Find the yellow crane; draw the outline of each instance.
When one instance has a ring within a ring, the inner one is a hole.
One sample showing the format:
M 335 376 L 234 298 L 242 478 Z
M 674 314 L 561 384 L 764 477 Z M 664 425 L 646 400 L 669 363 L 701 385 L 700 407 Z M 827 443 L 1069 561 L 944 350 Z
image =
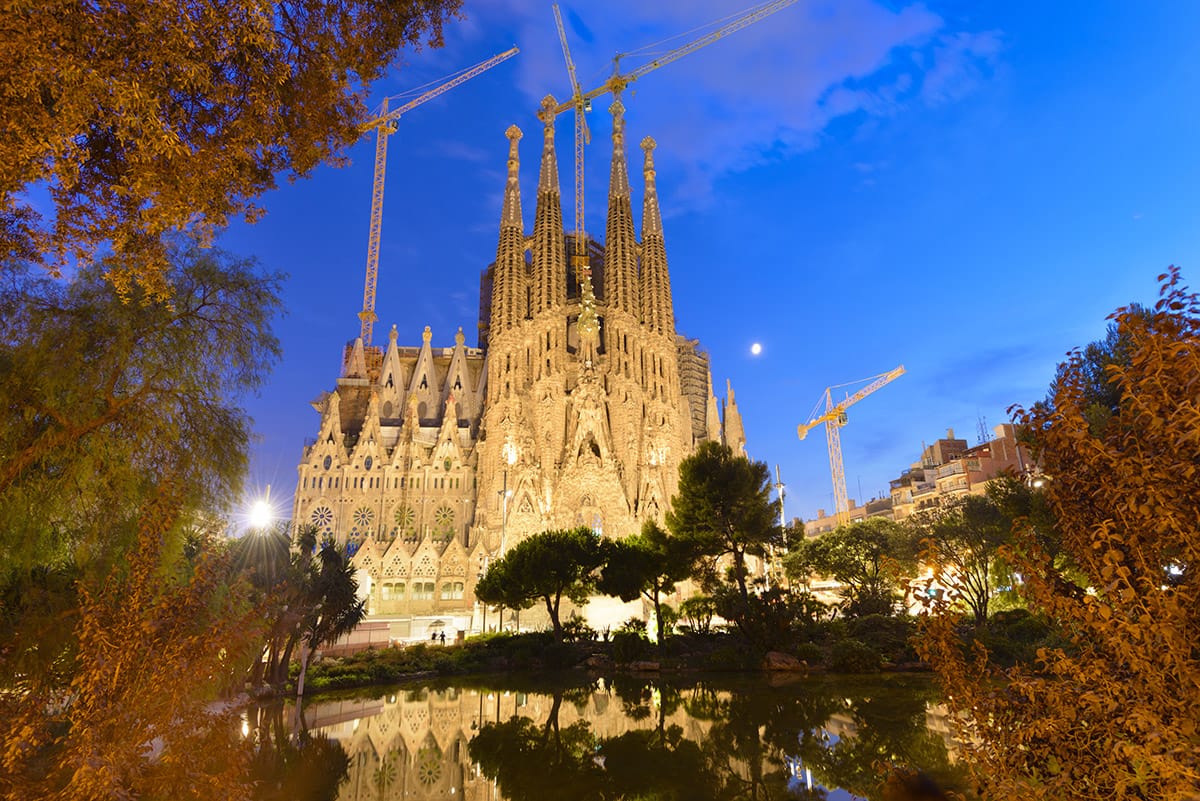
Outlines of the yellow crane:
M 591 140 L 585 117 L 593 99 L 610 92 L 617 98 L 627 86 L 646 74 L 681 58 L 785 8 L 795 4 L 799 0 L 773 0 L 736 15 L 719 28 L 686 44 L 674 49 L 627 73 L 619 73 L 620 60 L 631 54 L 618 54 L 613 61 L 613 72 L 604 83 L 586 92 L 582 91 L 578 82 L 575 65 L 570 54 L 559 7 L 554 3 L 553 8 L 558 33 L 571 84 L 572 98 L 558 105 L 555 111 L 556 115 L 574 108 L 575 114 L 574 149 L 575 153 L 575 221 L 572 263 L 580 280 L 591 279 L 586 248 L 584 186 L 584 147 Z
M 388 109 L 389 98 L 385 98 L 376 116 L 361 126 L 362 133 L 374 130 L 377 136 L 376 141 L 371 212 L 363 308 L 359 315 L 361 323 L 361 337 L 365 347 L 371 344 L 373 324 L 377 319 L 375 310 L 386 161 L 387 137 L 396 131 L 396 121 L 406 112 L 443 94 L 453 88 L 488 70 L 518 53 L 519 49 L 515 47 L 464 70 L 437 86 L 392 110 Z
M 891 371 L 870 378 L 826 388 L 822 396 L 825 407 L 823 412 L 818 413 L 822 400 L 817 402 L 808 422 L 798 426 L 798 436 L 803 441 L 811 429 L 823 423 L 826 427 L 831 472 L 835 498 L 835 505 L 839 524 L 849 508 L 839 430 L 847 423 L 846 409 L 868 396 L 905 373 L 905 368 L 901 365 Z M 832 390 L 859 383 L 863 380 L 871 382 L 855 393 L 836 403 L 832 402 Z

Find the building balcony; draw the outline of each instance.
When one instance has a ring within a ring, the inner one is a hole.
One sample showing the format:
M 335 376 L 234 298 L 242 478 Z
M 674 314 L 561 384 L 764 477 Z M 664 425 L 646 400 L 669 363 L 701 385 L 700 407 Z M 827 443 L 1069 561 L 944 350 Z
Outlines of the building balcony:
M 965 465 L 960 461 L 956 461 L 945 464 L 939 467 L 937 471 L 937 478 L 940 479 L 953 475 L 964 474 L 966 471 Z

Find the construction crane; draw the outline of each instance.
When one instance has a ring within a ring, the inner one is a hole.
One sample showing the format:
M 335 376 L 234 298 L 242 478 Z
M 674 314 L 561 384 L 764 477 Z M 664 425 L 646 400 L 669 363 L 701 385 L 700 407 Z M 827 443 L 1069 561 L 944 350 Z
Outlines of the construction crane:
M 808 422 L 798 426 L 798 436 L 803 441 L 811 429 L 823 423 L 826 427 L 831 472 L 834 491 L 836 512 L 839 524 L 849 508 L 839 430 L 847 423 L 846 409 L 893 381 L 905 373 L 905 368 L 901 365 L 891 371 L 873 377 L 826 388 L 822 396 L 825 406 L 824 412 L 817 413 L 822 401 L 817 402 Z M 871 382 L 855 393 L 836 403 L 832 402 L 832 390 L 859 383 L 863 380 Z
M 388 98 L 384 99 L 376 117 L 362 125 L 360 130 L 364 133 L 375 130 L 377 136 L 376 141 L 370 224 L 369 232 L 367 262 L 362 311 L 358 315 L 361 322 L 361 337 L 365 347 L 371 344 L 373 325 L 377 318 L 375 310 L 385 177 L 387 142 L 388 136 L 396 131 L 396 122 L 403 114 L 420 105 L 441 95 L 517 54 L 519 50 L 516 46 L 465 70 L 395 109 L 388 110 Z
M 798 2 L 798 0 L 774 0 L 734 16 L 719 28 L 624 74 L 619 71 L 621 59 L 632 54 L 618 54 L 614 57 L 612 75 L 599 86 L 586 92 L 582 91 L 577 78 L 576 67 L 571 57 L 558 4 L 553 5 L 556 25 L 571 84 L 572 98 L 558 105 L 554 113 L 559 114 L 573 109 L 575 113 L 574 147 L 575 153 L 575 212 L 574 245 L 571 261 L 580 280 L 591 280 L 586 247 L 584 185 L 584 147 L 591 141 L 585 115 L 590 110 L 592 99 L 611 92 L 616 99 L 627 86 L 646 74 L 666 65 Z

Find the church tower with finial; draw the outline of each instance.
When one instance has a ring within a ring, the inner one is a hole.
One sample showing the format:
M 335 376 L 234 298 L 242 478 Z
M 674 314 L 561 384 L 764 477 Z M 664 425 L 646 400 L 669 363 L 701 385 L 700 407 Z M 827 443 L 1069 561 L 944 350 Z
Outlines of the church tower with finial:
M 495 261 L 482 276 L 478 348 L 468 348 L 460 329 L 453 348 L 435 348 L 427 326 L 420 347 L 401 347 L 394 327 L 385 351 L 350 342 L 336 388 L 313 402 L 322 419 L 318 437 L 304 449 L 293 519 L 319 527 L 324 535 L 346 545 L 369 592 L 370 613 L 414 620 L 455 618 L 458 628 L 472 609 L 472 588 L 486 563 L 534 532 L 584 525 L 612 538 L 635 534 L 646 520 L 662 521 L 677 488 L 679 463 L 703 440 L 717 439 L 743 451 L 744 435 L 731 388 L 720 420 L 706 353 L 676 330 L 652 139 L 642 139 L 644 191 L 640 242 L 635 228 L 622 103 L 613 101 L 612 153 L 604 246 L 587 241 L 591 270 L 576 270 L 567 257 L 573 243 L 564 228 L 554 129 L 556 101 L 547 96 L 539 112 L 542 134 L 532 234 L 525 233 L 520 189 L 520 128 L 509 127 L 507 165 Z

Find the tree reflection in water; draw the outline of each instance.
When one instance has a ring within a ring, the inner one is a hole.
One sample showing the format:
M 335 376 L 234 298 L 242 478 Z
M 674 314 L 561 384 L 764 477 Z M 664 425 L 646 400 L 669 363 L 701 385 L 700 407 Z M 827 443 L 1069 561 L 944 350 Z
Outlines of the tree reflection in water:
M 251 765 L 256 801 L 332 801 L 338 797 L 339 788 L 348 775 L 350 761 L 342 745 L 322 732 L 290 731 L 284 722 L 284 704 L 275 704 L 253 709 L 256 724 L 251 730 L 256 737 Z
M 620 677 L 601 692 L 616 697 L 631 730 L 610 737 L 597 736 L 586 718 L 560 728 L 558 717 L 564 700 L 585 703 L 597 687 L 553 689 L 549 713 L 542 724 L 522 715 L 484 724 L 469 744 L 469 753 L 483 776 L 495 782 L 500 796 L 510 801 L 540 801 L 544 799 L 696 799 L 764 801 L 771 799 L 826 799 L 826 788 L 842 788 L 862 798 L 879 799 L 886 764 L 923 770 L 945 786 L 957 786 L 962 779 L 950 765 L 943 739 L 930 734 L 926 724 L 926 702 L 933 700 L 929 682 L 902 677 L 859 683 L 847 680 L 804 680 L 778 687 L 758 683 L 681 683 Z
M 431 683 L 379 696 L 340 696 L 308 703 L 299 733 L 287 725 L 294 719 L 279 705 L 261 707 L 247 723 L 260 799 L 299 799 L 353 801 L 612 801 L 624 799 L 675 801 L 756 801 L 863 798 L 892 801 L 881 790 L 888 764 L 924 772 L 945 788 L 961 789 L 963 778 L 951 765 L 943 737 L 931 733 L 927 723 L 936 698 L 928 678 L 896 675 L 858 679 L 784 677 L 776 681 L 762 676 L 654 679 L 620 676 L 604 679 L 559 675 Z

